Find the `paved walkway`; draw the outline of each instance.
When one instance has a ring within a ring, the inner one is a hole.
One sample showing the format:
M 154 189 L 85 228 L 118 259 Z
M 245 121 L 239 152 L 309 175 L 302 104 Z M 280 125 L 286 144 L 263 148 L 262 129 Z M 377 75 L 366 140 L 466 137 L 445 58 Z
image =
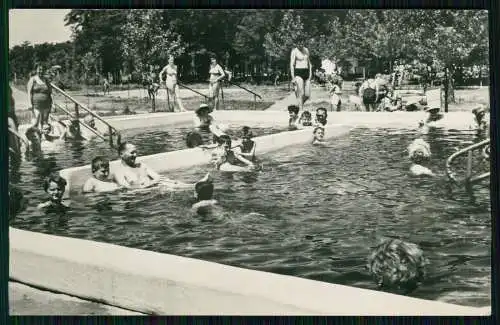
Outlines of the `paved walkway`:
M 286 97 L 282 99 L 277 101 L 266 110 L 273 111 L 286 111 L 288 106 L 293 104 L 297 104 L 296 98 L 294 92 L 290 92 Z M 329 96 L 325 88 L 319 87 L 312 87 L 311 92 L 311 100 L 306 102 L 305 107 L 311 104 L 322 102 L 329 102 Z
M 94 302 L 87 301 L 62 294 L 58 294 L 33 288 L 16 282 L 9 282 L 9 311 L 10 315 L 97 315 L 143 315 L 143 314 L 126 310 L 119 308 Z

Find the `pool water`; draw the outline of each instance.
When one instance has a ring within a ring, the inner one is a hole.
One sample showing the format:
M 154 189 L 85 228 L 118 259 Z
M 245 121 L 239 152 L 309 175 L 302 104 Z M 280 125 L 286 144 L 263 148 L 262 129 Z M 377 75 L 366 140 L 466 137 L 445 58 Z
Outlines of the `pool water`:
M 488 182 L 475 186 L 474 199 L 461 187 L 450 188 L 444 169 L 446 158 L 470 139 L 471 133 L 437 131 L 426 136 L 434 153 L 429 166 L 439 177 L 424 179 L 413 178 L 408 174 L 409 164 L 405 147 L 417 136 L 412 131 L 388 129 L 358 129 L 340 138 L 328 140 L 328 147 L 292 146 L 258 158 L 264 165 L 260 173 L 240 175 L 214 172 L 215 196 L 221 205 L 210 215 L 196 215 L 188 209 L 192 203 L 192 191 L 165 193 L 155 190 L 151 192 L 128 192 L 75 198 L 72 212 L 67 215 L 42 215 L 30 208 L 11 222 L 12 226 L 33 231 L 93 240 L 212 261 L 230 265 L 370 289 L 377 288 L 364 267 L 371 248 L 383 237 L 396 237 L 419 244 L 431 263 L 427 280 L 410 296 L 472 306 L 487 306 L 491 299 L 491 256 L 490 195 Z M 207 166 L 177 172 L 169 177 L 194 182 L 207 172 Z
M 109 144 L 101 139 L 95 138 L 85 142 L 77 141 L 73 142 L 61 143 L 56 146 L 46 149 L 43 154 L 35 157 L 30 161 L 24 161 L 19 164 L 10 164 L 9 183 L 18 186 L 23 192 L 28 200 L 35 206 L 46 198 L 43 189 L 43 179 L 52 172 L 56 172 L 62 169 L 90 164 L 93 158 L 100 155 L 112 160 L 119 158 L 116 149 L 110 148 Z M 140 156 L 148 155 L 177 150 L 187 149 L 185 141 L 186 134 L 192 130 L 191 123 L 182 125 L 154 127 L 147 130 L 141 129 L 130 129 L 122 131 L 122 141 L 130 141 L 136 145 Z M 259 136 L 273 134 L 284 131 L 284 128 L 258 126 L 260 127 L 251 127 L 255 137 Z M 241 136 L 241 125 L 230 124 L 226 133 L 232 137 L 237 138 Z

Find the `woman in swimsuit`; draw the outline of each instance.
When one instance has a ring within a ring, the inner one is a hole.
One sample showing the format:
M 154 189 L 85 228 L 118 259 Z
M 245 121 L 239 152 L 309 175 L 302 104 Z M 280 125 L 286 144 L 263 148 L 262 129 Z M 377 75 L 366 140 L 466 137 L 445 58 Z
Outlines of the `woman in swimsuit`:
M 52 105 L 52 88 L 50 84 L 50 76 L 48 71 L 44 71 L 43 67 L 38 66 L 35 75 L 30 78 L 27 85 L 28 97 L 30 103 L 33 110 L 34 118 L 34 123 L 33 127 L 37 127 L 48 123 L 49 116 Z
M 219 107 L 219 93 L 221 86 L 220 82 L 226 75 L 222 67 L 218 64 L 215 56 L 213 56 L 209 59 L 211 60 L 209 72 L 210 76 L 209 83 L 209 93 L 208 95 L 211 101 L 213 101 L 213 107 L 214 107 L 213 111 L 216 111 Z
M 160 82 L 165 82 L 167 93 L 168 98 L 172 98 L 174 103 L 176 103 L 180 112 L 184 112 L 187 110 L 183 106 L 180 96 L 179 91 L 179 87 L 177 83 L 177 67 L 174 63 L 174 56 L 170 55 L 168 60 L 168 64 L 161 70 L 160 74 Z M 162 77 L 165 72 L 167 77 L 163 81 Z
M 290 67 L 292 82 L 294 85 L 295 92 L 299 108 L 302 110 L 305 102 L 310 98 L 311 92 L 311 87 L 312 67 L 310 61 L 309 53 L 308 49 L 304 45 L 304 40 L 298 42 L 298 46 L 293 49 L 291 53 Z
M 207 137 L 207 135 L 214 134 L 214 139 L 218 137 L 224 133 L 215 123 L 215 119 L 210 115 L 211 111 L 210 107 L 206 104 L 201 104 L 195 111 L 196 115 L 193 120 L 195 131 L 199 133 L 203 139 L 203 144 L 207 144 L 211 141 Z

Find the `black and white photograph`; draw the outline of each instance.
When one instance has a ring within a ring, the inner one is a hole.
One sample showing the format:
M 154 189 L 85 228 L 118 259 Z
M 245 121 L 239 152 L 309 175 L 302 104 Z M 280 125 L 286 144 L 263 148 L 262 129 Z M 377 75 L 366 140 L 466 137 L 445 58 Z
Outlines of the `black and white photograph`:
M 491 316 L 492 292 L 492 222 L 490 186 L 490 35 L 487 9 L 341 9 L 10 9 L 8 13 L 8 83 L 10 98 L 8 110 L 9 266 L 9 315 L 158 315 Z

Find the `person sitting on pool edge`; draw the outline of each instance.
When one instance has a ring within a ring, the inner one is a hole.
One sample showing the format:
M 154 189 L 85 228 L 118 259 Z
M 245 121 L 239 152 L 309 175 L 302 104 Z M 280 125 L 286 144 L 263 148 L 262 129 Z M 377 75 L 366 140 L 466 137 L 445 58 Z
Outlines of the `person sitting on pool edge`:
M 232 150 L 231 146 L 232 142 L 230 137 L 227 135 L 223 135 L 219 138 L 220 140 L 220 151 L 218 150 L 219 155 L 215 161 L 215 165 L 216 169 L 223 171 L 232 171 L 236 172 L 241 171 L 248 171 L 256 167 L 251 161 L 250 161 L 243 157 L 238 153 Z
M 64 211 L 70 208 L 67 205 L 63 203 L 62 199 L 66 189 L 67 181 L 62 177 L 56 173 L 52 173 L 52 174 L 45 178 L 43 186 L 44 190 L 49 196 L 49 200 L 38 205 L 37 208 L 45 210 L 46 212 L 59 211 Z
M 217 126 L 214 118 L 209 114 L 213 111 L 208 105 L 203 103 L 195 111 L 195 116 L 193 120 L 195 132 L 208 132 L 212 133 L 215 137 L 219 137 L 224 134 L 222 127 Z
M 217 204 L 217 200 L 213 199 L 214 184 L 208 172 L 207 175 L 201 180 L 195 184 L 195 191 L 194 195 L 196 202 L 192 206 L 192 211 L 198 213 L 205 213 Z
M 315 120 L 313 124 L 315 126 L 320 126 L 324 127 L 327 123 L 327 112 L 326 108 L 322 107 L 319 107 L 316 111 L 316 115 Z
M 255 153 L 256 145 L 254 141 L 252 140 L 253 136 L 253 134 L 249 126 L 243 126 L 242 131 L 242 139 L 241 144 L 237 147 L 240 149 L 238 153 L 243 157 L 248 159 L 252 161 L 255 160 Z
M 109 173 L 110 169 L 109 164 L 109 160 L 101 156 L 98 156 L 93 159 L 91 163 L 91 169 L 93 176 L 86 181 L 83 187 L 83 193 L 98 192 L 110 192 L 119 189 L 118 184 L 112 181 L 109 177 Z
M 303 112 L 298 122 L 301 126 L 306 127 L 311 126 L 313 125 L 312 120 L 312 116 L 310 112 L 306 110 L 306 111 Z
M 417 288 L 423 281 L 426 275 L 426 267 L 429 263 L 423 252 L 416 244 L 403 241 L 399 239 L 388 239 L 383 241 L 374 248 L 368 259 L 367 268 L 379 287 L 393 293 L 401 293 L 405 294 L 410 292 Z
M 299 107 L 296 105 L 290 105 L 288 106 L 289 118 L 289 130 L 296 130 L 298 129 L 299 117 L 298 115 L 299 111 Z
M 320 126 L 316 126 L 313 132 L 313 137 L 312 144 L 315 145 L 321 145 L 325 143 L 324 140 L 324 128 Z
M 163 177 L 143 163 L 136 163 L 137 154 L 137 150 L 135 146 L 128 142 L 121 142 L 118 147 L 118 151 L 121 161 L 119 165 L 113 170 L 111 178 L 120 186 L 129 189 L 145 188 L 154 186 L 159 184 L 160 180 L 162 182 L 162 186 L 168 189 L 181 189 L 192 188 L 194 184 L 183 183 L 183 182 L 172 180 L 166 177 Z
M 422 139 L 418 138 L 413 141 L 408 147 L 409 157 L 412 163 L 410 170 L 411 175 L 416 176 L 434 176 L 434 173 L 428 168 L 423 166 L 422 164 L 429 161 L 431 154 L 430 148 L 429 144 Z

